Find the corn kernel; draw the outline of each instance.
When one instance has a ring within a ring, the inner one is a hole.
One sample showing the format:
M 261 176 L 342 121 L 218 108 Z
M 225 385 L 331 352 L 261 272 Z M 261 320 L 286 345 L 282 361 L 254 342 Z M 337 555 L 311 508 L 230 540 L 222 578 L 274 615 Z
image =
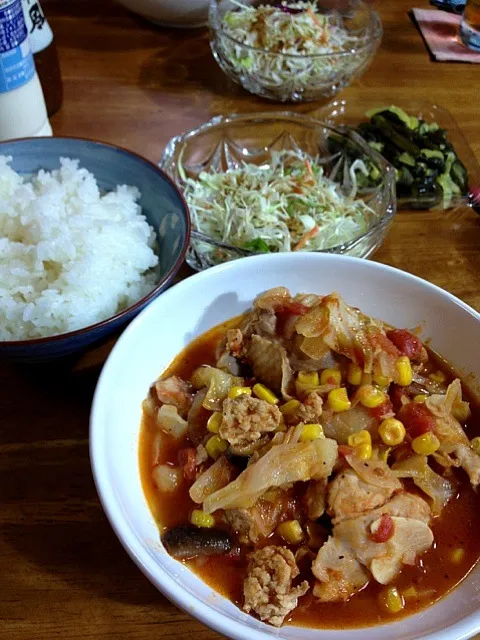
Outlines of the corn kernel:
M 462 548 L 455 548 L 451 553 L 450 558 L 452 563 L 457 565 L 462 563 L 465 557 L 465 550 Z
M 435 452 L 440 446 L 440 442 L 436 436 L 431 432 L 427 432 L 417 437 L 412 440 L 412 448 L 414 452 L 420 455 L 425 455 L 427 456 Z
M 210 514 L 208 514 L 203 511 L 199 509 L 194 509 L 191 514 L 190 518 L 190 522 L 195 526 L 203 528 L 210 528 L 215 525 L 215 521 L 214 517 Z
M 225 452 L 228 447 L 228 441 L 223 439 L 218 435 L 214 435 L 205 443 L 205 448 L 208 454 L 211 458 L 216 459 L 223 453 Z
M 297 376 L 297 381 L 301 384 L 307 386 L 319 386 L 319 376 L 317 371 L 300 371 Z
M 413 401 L 417 403 L 420 403 L 425 402 L 428 396 L 425 394 L 418 394 L 414 396 Z
M 278 404 L 279 400 L 277 396 L 270 390 L 264 385 L 260 383 L 258 383 L 253 386 L 253 393 L 260 399 L 265 401 L 270 404 Z
M 400 444 L 405 440 L 406 431 L 402 422 L 394 418 L 388 418 L 383 420 L 379 426 L 378 431 L 380 437 L 384 443 L 389 446 L 395 446 Z
M 371 446 L 372 441 L 370 432 L 366 430 L 360 430 L 359 432 L 353 433 L 349 435 L 347 441 L 348 441 L 348 445 L 352 447 L 356 447 L 362 444 L 370 444 Z
M 356 385 L 356 386 L 360 385 L 362 381 L 363 371 L 361 367 L 351 362 L 348 367 L 347 374 L 347 382 L 352 385 Z
M 297 520 L 291 520 L 283 523 L 278 526 L 276 532 L 287 542 L 294 545 L 299 544 L 304 540 L 304 534 L 300 524 Z
M 310 424 L 305 424 L 302 429 L 299 440 L 303 442 L 310 441 L 325 437 L 323 431 L 323 429 L 321 425 L 317 423 L 312 423 Z
M 373 382 L 377 385 L 382 388 L 387 388 L 390 384 L 390 380 L 388 377 L 380 375 L 373 375 Z
M 301 404 L 300 400 L 292 399 L 287 402 L 279 408 L 281 413 L 284 415 L 291 415 L 300 408 Z
M 207 430 L 212 433 L 218 434 L 221 424 L 223 418 L 222 413 L 218 412 L 214 412 L 209 418 L 207 422 Z
M 380 607 L 390 614 L 396 614 L 403 610 L 405 606 L 404 598 L 399 592 L 397 588 L 393 586 L 389 586 L 382 590 L 379 595 L 378 600 Z
M 234 399 L 244 394 L 250 396 L 252 393 L 252 389 L 249 387 L 236 386 L 232 386 L 228 392 L 228 398 L 233 399 Z
M 428 376 L 431 381 L 432 379 L 432 381 L 440 384 L 445 382 L 446 381 L 446 377 L 444 373 L 442 371 L 438 370 L 438 371 L 432 373 Z
M 401 595 L 406 599 L 414 598 L 418 598 L 418 592 L 415 586 L 413 585 L 412 585 L 406 588 L 407 589 L 402 590 Z
M 364 443 L 355 447 L 355 452 L 358 458 L 359 458 L 363 460 L 367 460 L 371 458 L 372 456 L 373 451 L 372 449 L 372 445 L 368 443 Z
M 362 385 L 358 390 L 358 399 L 362 405 L 368 408 L 374 408 L 379 406 L 383 404 L 386 400 L 386 396 L 380 389 L 376 388 L 371 385 Z
M 480 437 L 474 437 L 470 442 L 470 446 L 473 450 L 473 451 L 479 455 L 480 455 Z
M 326 385 L 330 384 L 339 387 L 341 384 L 342 378 L 340 370 L 331 368 L 327 368 L 322 371 L 320 377 L 320 385 Z
M 333 412 L 340 412 L 345 411 L 351 408 L 351 403 L 348 397 L 347 390 L 343 387 L 342 387 L 332 390 L 328 394 L 328 404 Z
M 401 386 L 408 386 L 412 383 L 413 375 L 410 361 L 407 356 L 400 356 L 397 360 L 395 364 L 398 376 L 396 382 Z
M 470 417 L 471 413 L 468 402 L 464 401 L 460 401 L 455 404 L 452 408 L 452 414 L 455 419 L 459 422 L 464 422 Z

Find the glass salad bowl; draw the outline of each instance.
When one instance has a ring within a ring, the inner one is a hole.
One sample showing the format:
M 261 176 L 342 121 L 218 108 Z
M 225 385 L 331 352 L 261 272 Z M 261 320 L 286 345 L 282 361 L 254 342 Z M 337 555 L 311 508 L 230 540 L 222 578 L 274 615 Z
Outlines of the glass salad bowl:
M 282 102 L 307 102 L 334 95 L 362 75 L 371 61 L 381 41 L 382 29 L 379 15 L 364 0 L 313 0 L 305 3 L 291 0 L 211 0 L 209 15 L 212 52 L 221 69 L 235 82 L 251 93 L 264 98 Z M 272 7 L 273 12 L 266 16 L 258 14 L 258 7 Z
M 172 177 L 186 198 L 192 221 L 192 232 L 187 261 L 192 268 L 200 270 L 237 258 L 262 253 L 304 250 L 368 257 L 382 244 L 396 209 L 394 169 L 355 132 L 348 129 L 335 128 L 309 116 L 285 112 L 270 112 L 216 117 L 197 128 L 174 138 L 169 142 L 160 161 L 160 167 Z M 361 189 L 362 175 L 367 165 L 376 175 L 376 187 Z

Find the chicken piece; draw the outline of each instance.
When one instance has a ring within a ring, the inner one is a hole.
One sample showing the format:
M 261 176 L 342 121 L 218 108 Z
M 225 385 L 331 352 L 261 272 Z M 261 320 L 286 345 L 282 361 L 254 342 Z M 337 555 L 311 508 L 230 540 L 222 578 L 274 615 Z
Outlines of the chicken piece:
M 223 416 L 219 432 L 220 436 L 232 445 L 244 446 L 259 440 L 263 434 L 275 431 L 281 422 L 281 413 L 277 407 L 263 400 L 251 397 L 246 394 L 242 394 L 233 399 L 228 398 L 223 401 Z
M 307 511 L 307 515 L 309 519 L 315 521 L 323 515 L 326 505 L 326 496 L 327 478 L 315 481 L 310 481 L 305 496 L 305 503 Z
M 277 318 L 274 310 L 277 306 L 281 306 L 282 295 L 278 296 L 278 300 L 274 300 L 275 296 L 271 299 L 269 297 L 269 292 L 267 291 L 256 299 L 254 303 L 254 309 L 246 317 L 240 328 L 244 336 L 248 338 L 253 335 L 257 335 L 271 338 L 276 335 L 276 330 Z M 286 297 L 290 298 L 287 290 Z
M 285 420 L 287 424 L 298 424 L 299 422 L 310 423 L 319 423 L 323 410 L 323 400 L 317 392 L 312 392 L 307 397 L 299 408 L 290 416 L 285 416 Z
M 190 384 L 186 382 L 179 377 L 174 375 L 164 380 L 160 379 L 155 382 L 155 388 L 158 399 L 161 403 L 176 407 L 182 418 L 186 418 L 192 404 L 193 400 L 192 388 Z
M 469 441 L 460 423 L 454 418 L 452 414 L 454 407 L 467 404 L 462 399 L 462 392 L 460 380 L 456 379 L 448 387 L 446 394 L 436 394 L 429 396 L 424 403 L 434 417 L 435 421 L 435 425 L 434 432 L 442 444 L 460 444 L 469 445 Z
M 472 485 L 475 489 L 480 483 L 480 456 L 476 453 L 468 446 L 464 444 L 457 444 L 453 452 L 461 466 L 468 475 Z
M 292 380 L 293 374 L 290 366 L 285 348 L 278 343 L 266 339 L 258 335 L 252 335 L 246 357 L 248 363 L 251 364 L 255 377 L 276 393 L 281 393 L 284 398 L 289 398 L 288 390 Z
M 251 555 L 247 573 L 244 583 L 244 604 L 243 609 L 248 613 L 253 612 L 262 620 L 274 626 L 281 626 L 285 618 L 297 605 L 298 599 L 308 591 L 309 585 L 307 581 L 303 581 L 299 586 L 292 588 L 292 581 L 299 573 L 293 553 L 285 547 L 268 546 L 255 552 Z
M 399 517 L 417 520 L 428 525 L 431 519 L 431 512 L 429 504 L 424 499 L 419 496 L 402 490 L 402 492 L 397 494 L 383 506 L 372 511 L 368 515 L 372 516 L 373 520 L 377 519 L 383 514 L 387 514 L 393 517 Z
M 368 582 L 370 573 L 364 567 L 370 569 L 376 581 L 386 584 L 396 576 L 403 564 L 413 564 L 417 555 L 430 548 L 433 541 L 433 534 L 427 525 L 430 520 L 430 508 L 426 501 L 418 496 L 405 492 L 396 495 L 387 503 L 363 516 L 342 521 L 334 527 L 333 534 L 321 548 L 312 566 L 312 571 L 317 580 L 313 593 L 322 602 L 345 601 Z M 374 542 L 383 516 L 390 516 L 392 525 L 391 537 L 385 536 L 385 542 Z
M 346 519 L 354 518 L 361 514 L 381 506 L 389 500 L 395 490 L 392 486 L 385 487 L 375 486 L 362 480 L 353 469 L 346 469 L 337 475 L 329 485 L 328 492 L 328 512 L 334 518 L 333 523 L 335 524 Z M 398 485 L 397 489 L 401 489 L 401 484 L 398 480 Z
M 314 596 L 318 598 L 320 602 L 344 602 L 366 585 L 369 580 L 369 573 L 359 562 L 350 548 L 337 537 L 331 536 L 320 549 L 312 567 L 312 571 L 317 580 L 313 590 Z
M 416 519 L 390 516 L 393 524 L 392 535 L 384 542 L 378 542 L 372 539 L 372 535 L 378 530 L 381 518 L 385 515 L 383 507 L 358 518 L 344 521 L 334 527 L 334 537 L 338 538 L 352 550 L 359 561 L 370 569 L 374 578 L 382 584 L 389 584 L 399 573 L 403 564 L 413 565 L 417 556 L 430 548 L 433 542 L 433 533 L 427 524 Z
M 229 529 L 234 532 L 239 542 L 243 544 L 248 545 L 257 541 L 261 534 L 255 521 L 251 509 L 242 508 L 240 509 L 225 510 L 224 517 L 229 526 Z

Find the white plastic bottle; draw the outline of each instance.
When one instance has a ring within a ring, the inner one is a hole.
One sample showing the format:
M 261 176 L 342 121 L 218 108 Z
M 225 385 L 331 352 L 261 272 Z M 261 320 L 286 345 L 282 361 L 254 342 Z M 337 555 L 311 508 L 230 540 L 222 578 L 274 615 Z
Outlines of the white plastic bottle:
M 48 119 L 44 97 L 38 76 L 36 72 L 23 13 L 21 0 L 0 0 L 0 140 L 34 136 L 47 136 L 52 135 L 52 130 Z

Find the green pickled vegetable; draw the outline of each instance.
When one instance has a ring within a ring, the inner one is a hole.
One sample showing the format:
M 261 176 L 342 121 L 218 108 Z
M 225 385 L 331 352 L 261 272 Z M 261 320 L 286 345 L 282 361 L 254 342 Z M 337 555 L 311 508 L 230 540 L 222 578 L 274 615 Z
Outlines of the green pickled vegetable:
M 426 122 L 396 106 L 392 105 L 369 110 L 366 114 L 369 120 L 360 124 L 357 129 L 359 133 L 371 147 L 383 155 L 396 170 L 397 196 L 405 207 L 418 208 L 429 208 L 442 204 L 444 208 L 448 208 L 456 196 L 468 194 L 468 173 L 447 137 L 447 132 L 435 122 Z M 361 188 L 372 188 L 378 183 L 379 175 L 368 165 L 368 175 L 359 179 L 358 184 Z M 337 151 L 342 144 L 338 140 Z M 350 153 L 345 146 L 344 151 Z

